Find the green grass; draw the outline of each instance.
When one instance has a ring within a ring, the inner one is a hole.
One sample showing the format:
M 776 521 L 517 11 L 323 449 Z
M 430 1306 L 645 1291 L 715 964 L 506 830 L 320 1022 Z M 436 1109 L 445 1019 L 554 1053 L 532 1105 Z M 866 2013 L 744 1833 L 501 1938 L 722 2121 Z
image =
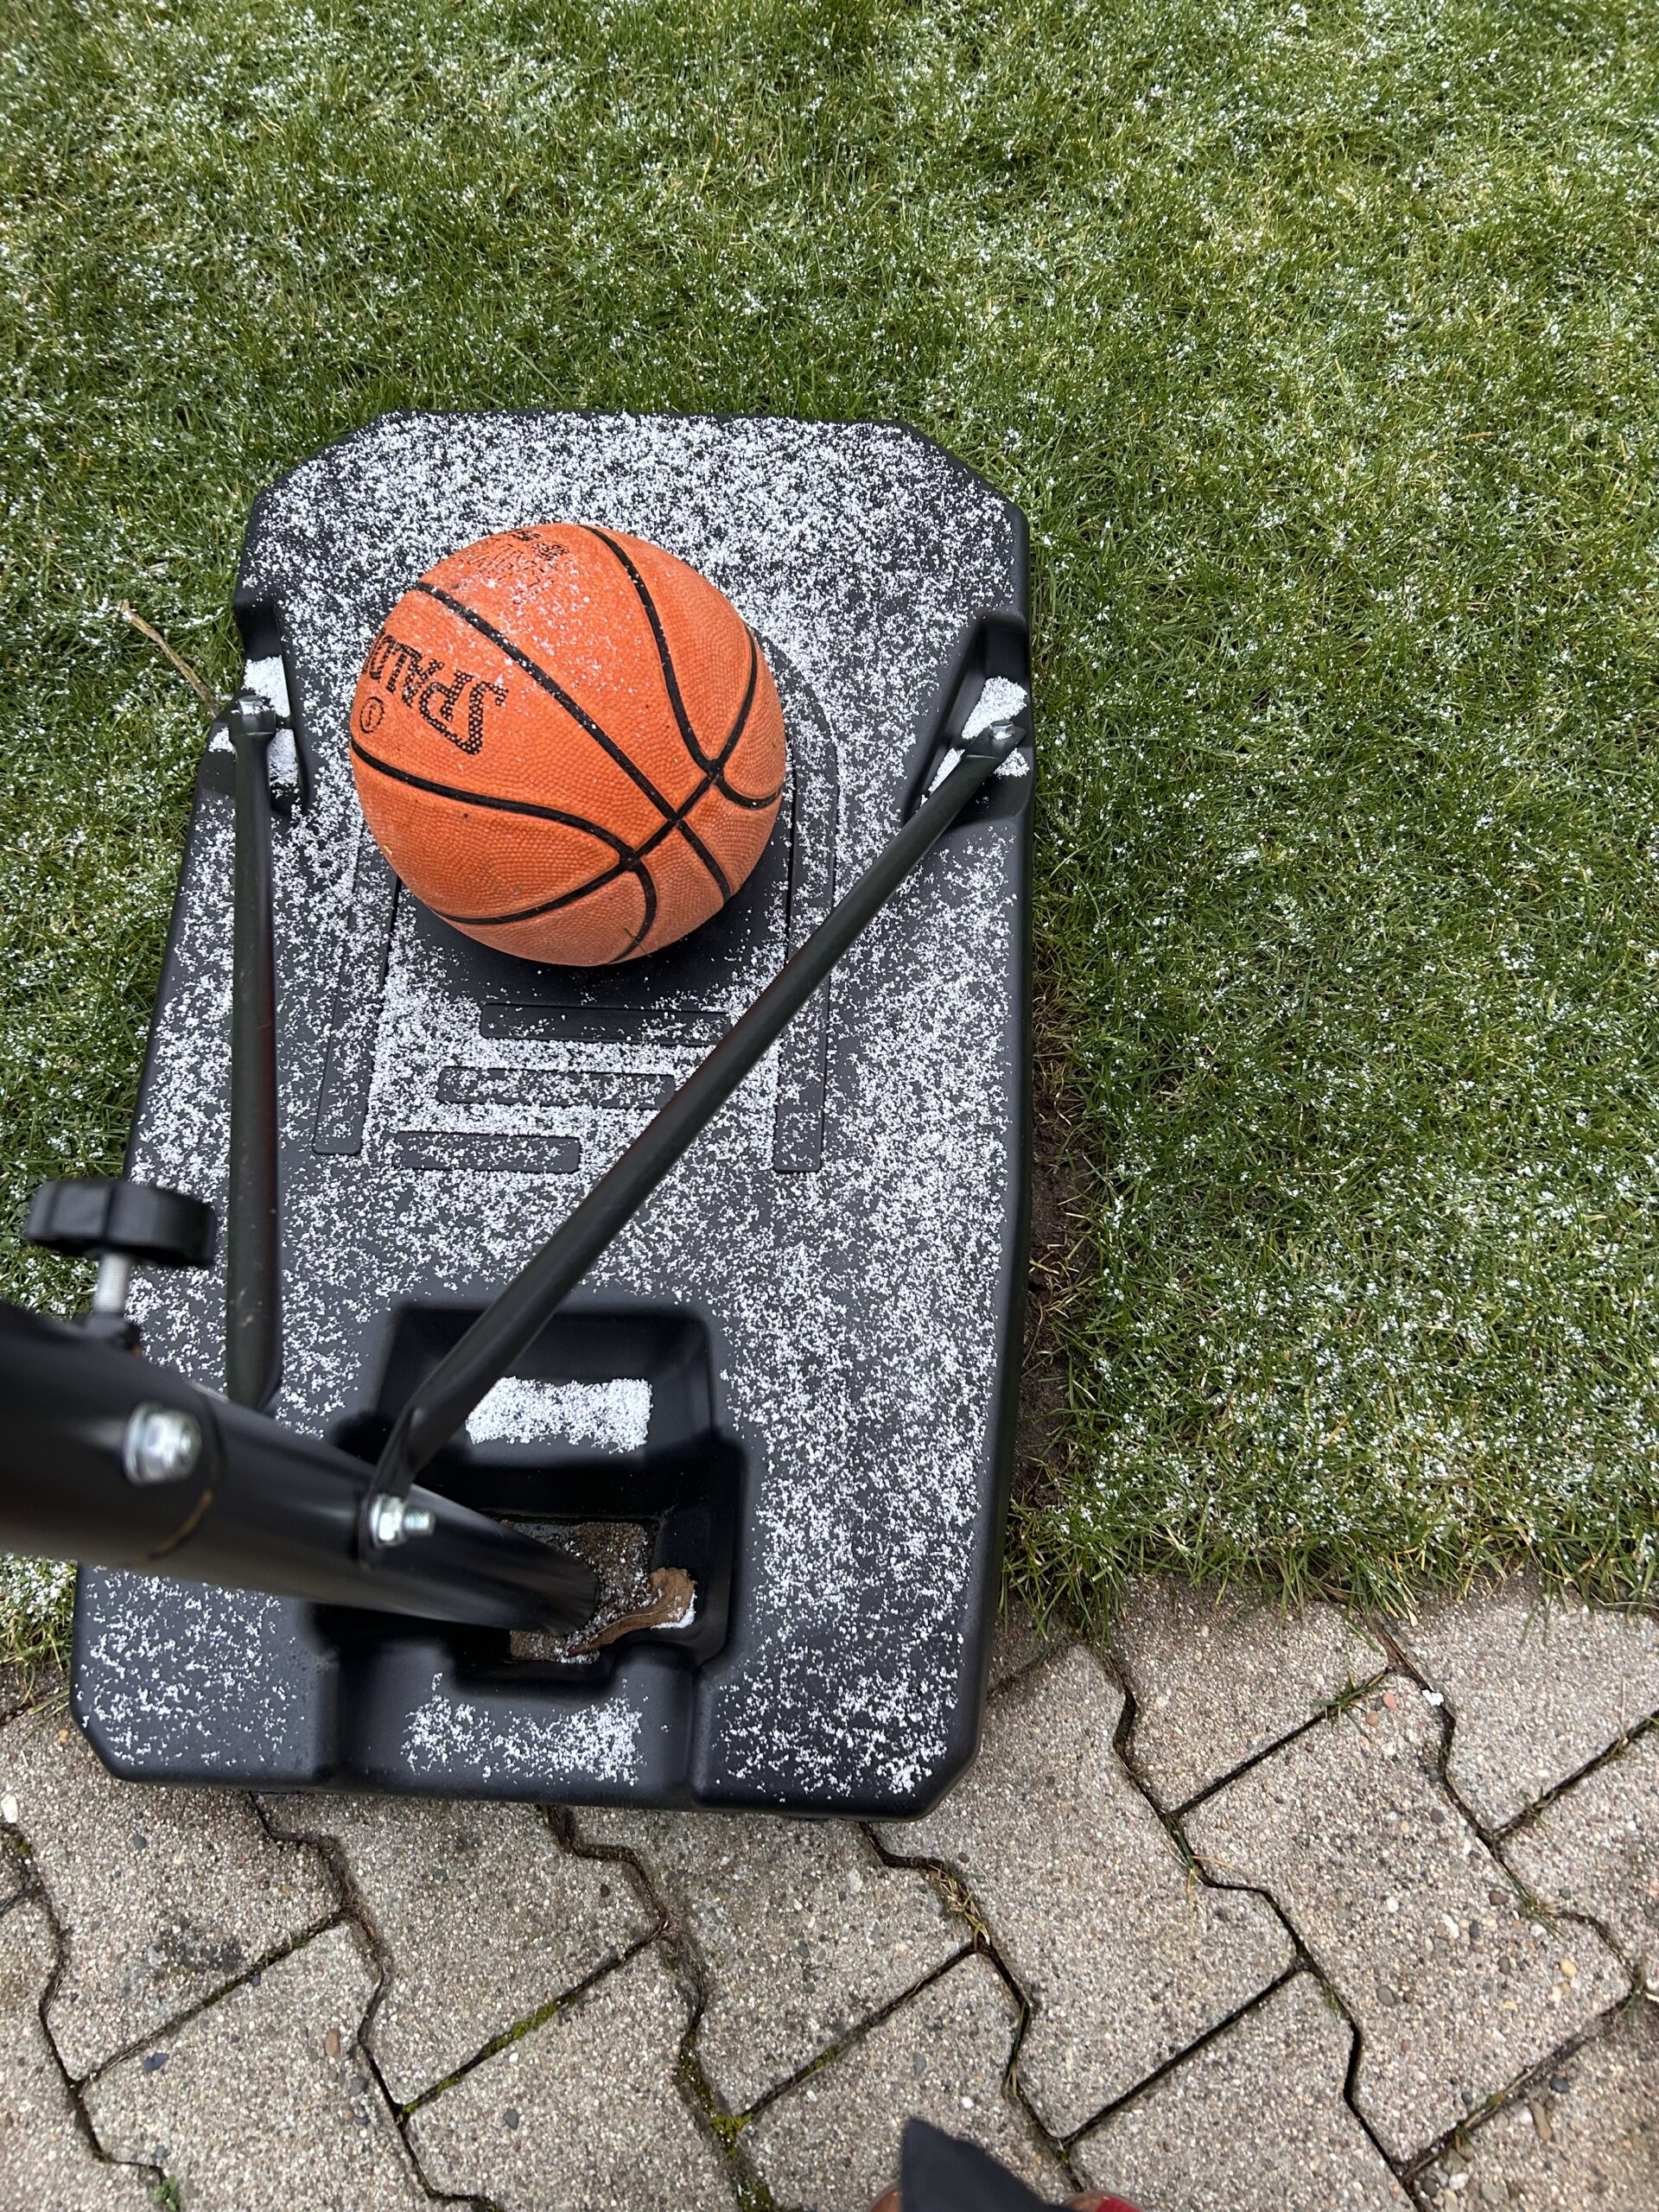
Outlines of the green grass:
M 0 1114 L 8 1208 L 42 1174 L 113 1166 L 137 1073 L 200 723 L 189 695 L 115 611 L 129 600 L 220 685 L 233 671 L 228 587 L 250 496 L 303 453 L 390 406 L 619 405 L 908 417 L 982 467 L 1033 516 L 1046 776 L 1039 850 L 1043 1015 L 1080 1218 L 1073 1274 L 1052 1312 L 1069 1381 L 1063 1450 L 1020 1519 L 1022 1570 L 1044 1591 L 1097 1592 L 1135 1564 L 1269 1573 L 1369 1596 L 1518 1555 L 1599 1591 L 1649 1587 L 1659 1484 L 1659 1376 L 1653 1338 L 1659 965 L 1659 695 L 1654 645 L 1659 390 L 1659 19 L 1645 3 L 1223 4 L 1209 0 L 999 5 L 313 5 L 268 0 L 15 0 L 0 41 L 0 315 L 8 416 L 0 462 Z M 0 1290 L 60 1306 L 79 1276 L 7 1242 Z

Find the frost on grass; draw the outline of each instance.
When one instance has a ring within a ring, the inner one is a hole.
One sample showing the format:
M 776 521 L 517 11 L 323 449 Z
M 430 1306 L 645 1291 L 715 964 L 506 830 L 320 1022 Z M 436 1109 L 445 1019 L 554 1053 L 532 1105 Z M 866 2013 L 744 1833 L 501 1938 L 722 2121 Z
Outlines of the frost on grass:
M 848 38 L 809 9 L 730 24 L 682 1 L 567 11 L 538 39 L 492 0 L 447 16 L 403 1 L 253 17 L 239 0 L 168 11 L 111 0 L 91 33 L 71 16 L 0 35 L 16 215 L 0 224 L 0 310 L 16 335 L 3 452 L 6 796 L 0 1068 L 10 1203 L 41 1174 L 117 1160 L 200 729 L 113 609 L 127 597 L 223 684 L 235 664 L 224 607 L 248 494 L 348 426 L 397 405 L 670 407 L 916 421 L 1018 499 L 1033 522 L 1044 757 L 1042 962 L 1097 1232 L 1065 1306 L 1071 1410 L 1063 1512 L 1033 1548 L 1087 1582 L 1141 1549 L 1198 1567 L 1255 1561 L 1362 1576 L 1395 1562 L 1459 1575 L 1491 1547 L 1522 1545 L 1560 1570 L 1638 1581 L 1650 1569 L 1659 1378 L 1652 1363 L 1656 824 L 1652 486 L 1659 472 L 1652 8 L 1491 10 L 1268 3 L 872 7 Z M 70 1302 L 74 1270 L 12 1251 L 10 1294 Z M 848 554 L 881 588 L 881 534 Z
M 66 1632 L 73 1586 L 74 1568 L 68 1563 L 0 1554 L 0 1658 L 10 1653 L 30 1658 L 61 1638 Z

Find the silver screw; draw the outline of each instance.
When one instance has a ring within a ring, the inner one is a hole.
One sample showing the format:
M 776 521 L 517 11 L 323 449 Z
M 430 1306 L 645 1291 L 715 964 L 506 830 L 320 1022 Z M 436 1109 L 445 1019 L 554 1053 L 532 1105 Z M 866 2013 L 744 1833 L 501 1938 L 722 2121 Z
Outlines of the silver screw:
M 184 1479 L 194 1470 L 200 1455 L 203 1437 L 198 1421 L 187 1411 L 156 1404 L 143 1404 L 136 1408 L 128 1420 L 123 1438 L 122 1465 L 128 1479 L 137 1485 L 163 1484 Z
M 381 1493 L 371 1502 L 368 1518 L 370 1531 L 375 1541 L 383 1546 L 393 1546 L 409 1537 L 431 1535 L 435 1526 L 435 1516 L 430 1509 L 410 1504 L 406 1498 Z

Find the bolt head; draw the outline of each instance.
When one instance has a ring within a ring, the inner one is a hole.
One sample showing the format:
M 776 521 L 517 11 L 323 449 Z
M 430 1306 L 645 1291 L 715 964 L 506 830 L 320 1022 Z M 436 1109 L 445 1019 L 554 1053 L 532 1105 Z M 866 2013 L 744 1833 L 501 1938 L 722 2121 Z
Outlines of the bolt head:
M 403 1540 L 406 1502 L 400 1497 L 381 1494 L 371 1500 L 368 1513 L 368 1526 L 373 1541 L 383 1546 L 395 1545 Z
M 429 1508 L 412 1505 L 404 1497 L 383 1494 L 372 1499 L 369 1510 L 369 1527 L 374 1541 L 384 1547 L 401 1543 L 406 1537 L 429 1535 L 435 1526 L 435 1516 Z
M 143 1487 L 182 1481 L 194 1471 L 200 1458 L 203 1440 L 200 1427 L 194 1416 L 182 1409 L 148 1403 L 137 1408 L 128 1420 L 123 1440 L 122 1458 L 124 1471 L 131 1483 Z

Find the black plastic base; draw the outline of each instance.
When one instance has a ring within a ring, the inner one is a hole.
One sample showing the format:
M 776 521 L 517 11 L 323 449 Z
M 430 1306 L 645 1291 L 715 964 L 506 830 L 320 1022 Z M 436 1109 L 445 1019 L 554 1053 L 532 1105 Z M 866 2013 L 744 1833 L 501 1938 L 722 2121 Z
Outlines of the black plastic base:
M 294 731 L 296 804 L 275 829 L 283 1325 L 276 1417 L 372 1458 L 410 1389 L 752 998 L 891 833 L 927 777 L 941 705 L 958 728 L 988 674 L 1026 683 L 1024 525 L 980 480 L 912 433 L 888 427 L 537 416 L 387 418 L 303 465 L 256 505 L 237 599 L 252 688 L 273 697 Z M 1006 1503 L 1024 1268 L 1030 747 L 973 805 L 653 1198 L 427 1481 L 461 1502 L 549 1532 L 623 1523 L 645 1565 L 690 1577 L 694 1609 L 584 1656 L 524 1648 L 524 1641 L 97 1570 L 83 1573 L 76 1619 L 75 1705 L 102 1756 L 122 1774 L 168 1779 L 889 1815 L 923 1811 L 970 1757 L 977 1738 Z M 496 528 L 569 517 L 638 531 L 703 568 L 736 601 L 766 649 L 786 711 L 791 786 L 763 862 L 715 922 L 647 963 L 574 972 L 513 962 L 449 931 L 403 893 L 360 826 L 345 753 L 346 715 L 361 655 L 401 588 L 441 556 Z M 220 1204 L 226 1179 L 232 808 L 229 757 L 210 750 L 200 784 L 129 1170 Z M 222 1388 L 221 1273 L 141 1276 L 134 1302 L 152 1357 Z

